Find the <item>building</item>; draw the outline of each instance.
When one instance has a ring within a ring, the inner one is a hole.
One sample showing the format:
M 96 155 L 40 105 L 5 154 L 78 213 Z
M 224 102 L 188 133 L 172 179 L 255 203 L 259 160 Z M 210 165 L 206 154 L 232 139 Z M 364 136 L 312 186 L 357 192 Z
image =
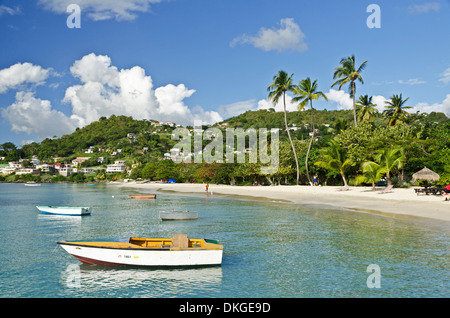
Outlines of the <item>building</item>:
M 16 175 L 31 174 L 39 174 L 39 171 L 35 169 L 29 168 L 23 168 L 25 169 L 20 169 L 16 170 Z
M 72 175 L 70 174 L 74 173 L 74 169 L 71 167 L 63 167 L 59 169 L 59 174 L 60 174 L 66 177 Z
M 91 158 L 89 157 L 77 157 L 76 159 L 72 160 L 72 164 L 76 166 L 89 159 Z
M 51 164 L 49 164 L 43 163 L 45 164 L 36 165 L 36 169 L 41 170 L 41 172 L 46 173 L 51 173 L 55 172 L 55 166 Z
M 106 173 L 120 173 L 126 170 L 126 168 L 125 161 L 117 160 L 114 164 L 108 165 L 107 164 Z

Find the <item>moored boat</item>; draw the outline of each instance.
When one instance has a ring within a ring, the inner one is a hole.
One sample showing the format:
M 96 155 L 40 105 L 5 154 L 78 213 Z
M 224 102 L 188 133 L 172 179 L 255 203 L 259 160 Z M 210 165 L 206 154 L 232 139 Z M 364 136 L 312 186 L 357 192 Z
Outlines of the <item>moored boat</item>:
M 39 211 L 43 214 L 63 215 L 72 216 L 79 216 L 88 215 L 92 212 L 90 207 L 76 207 L 54 206 L 36 206 Z
M 186 210 L 184 211 L 160 211 L 159 215 L 161 220 L 165 221 L 184 220 L 191 220 L 198 219 L 198 212 L 191 212 Z
M 223 246 L 216 241 L 204 239 L 188 239 L 187 234 L 177 234 L 170 238 L 129 238 L 128 242 L 107 241 L 95 242 L 84 242 L 78 241 L 66 242 L 57 242 L 63 249 L 83 263 L 97 265 L 124 266 L 150 266 L 163 267 L 167 266 L 171 267 L 178 266 L 203 266 L 222 265 Z
M 136 199 L 156 199 L 156 194 L 149 194 L 145 195 L 129 195 L 129 197 Z
M 41 184 L 34 182 L 28 182 L 23 185 L 28 186 L 35 186 L 33 187 L 37 186 L 41 186 Z

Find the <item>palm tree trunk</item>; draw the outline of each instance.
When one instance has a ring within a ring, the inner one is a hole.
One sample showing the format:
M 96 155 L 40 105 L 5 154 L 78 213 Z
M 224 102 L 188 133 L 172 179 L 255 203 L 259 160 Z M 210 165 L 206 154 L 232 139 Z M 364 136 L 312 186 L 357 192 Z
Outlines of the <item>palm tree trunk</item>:
M 352 87 L 353 103 L 353 107 L 354 119 L 355 127 L 357 127 L 357 123 L 356 110 L 355 91 L 355 84 L 353 80 L 352 82 Z
M 344 186 L 347 186 L 347 182 L 343 171 L 341 169 L 340 173 L 342 178 L 344 182 Z
M 286 129 L 291 146 L 293 151 L 296 165 L 297 172 L 296 185 L 299 185 L 299 168 L 298 161 L 294 145 L 290 134 L 289 129 L 287 122 L 286 108 L 285 97 L 285 92 L 283 92 L 284 113 L 285 123 Z
M 308 164 L 310 150 L 311 148 L 315 133 L 314 119 L 313 112 L 312 104 L 312 100 L 310 99 L 311 112 L 312 128 L 312 134 L 308 148 L 305 161 L 305 165 L 307 177 L 308 181 L 311 186 L 313 185 L 310 180 Z

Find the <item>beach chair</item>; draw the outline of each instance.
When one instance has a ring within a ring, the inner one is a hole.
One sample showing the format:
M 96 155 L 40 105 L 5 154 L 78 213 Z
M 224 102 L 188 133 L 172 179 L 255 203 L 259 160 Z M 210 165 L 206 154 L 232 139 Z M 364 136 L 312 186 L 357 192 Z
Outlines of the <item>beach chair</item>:
M 384 189 L 378 192 L 380 194 L 390 193 L 393 192 L 392 187 L 393 189 L 393 185 L 390 185 L 388 186 Z

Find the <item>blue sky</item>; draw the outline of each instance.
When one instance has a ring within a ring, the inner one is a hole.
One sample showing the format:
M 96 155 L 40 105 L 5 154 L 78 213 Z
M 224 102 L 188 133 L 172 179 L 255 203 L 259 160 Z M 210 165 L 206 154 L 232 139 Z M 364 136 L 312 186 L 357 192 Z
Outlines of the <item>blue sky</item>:
M 365 84 L 357 86 L 357 95 L 366 94 L 373 96 L 381 111 L 384 101 L 394 94 L 402 93 L 414 110 L 423 112 L 440 111 L 450 116 L 450 0 L 401 0 L 379 1 L 344 0 L 340 1 L 257 0 L 5 0 L 0 3 L 0 143 L 11 141 L 17 145 L 69 133 L 103 116 L 124 114 L 139 119 L 145 118 L 191 125 L 197 119 L 212 123 L 248 110 L 273 107 L 267 100 L 267 86 L 279 69 L 294 74 L 295 83 L 307 77 L 318 80 L 320 90 L 327 94 L 329 102 L 319 101 L 314 104 L 317 109 L 347 109 L 352 106 L 346 89 L 331 88 L 333 70 L 342 58 L 354 54 L 358 65 L 367 59 L 367 67 L 362 74 Z M 66 21 L 69 16 L 67 6 L 72 3 L 80 6 L 81 28 L 68 28 Z M 381 28 L 368 28 L 366 21 L 372 13 L 365 11 L 371 3 L 379 5 Z M 293 103 L 287 109 L 296 110 Z M 275 105 L 276 110 L 281 110 L 281 105 Z

